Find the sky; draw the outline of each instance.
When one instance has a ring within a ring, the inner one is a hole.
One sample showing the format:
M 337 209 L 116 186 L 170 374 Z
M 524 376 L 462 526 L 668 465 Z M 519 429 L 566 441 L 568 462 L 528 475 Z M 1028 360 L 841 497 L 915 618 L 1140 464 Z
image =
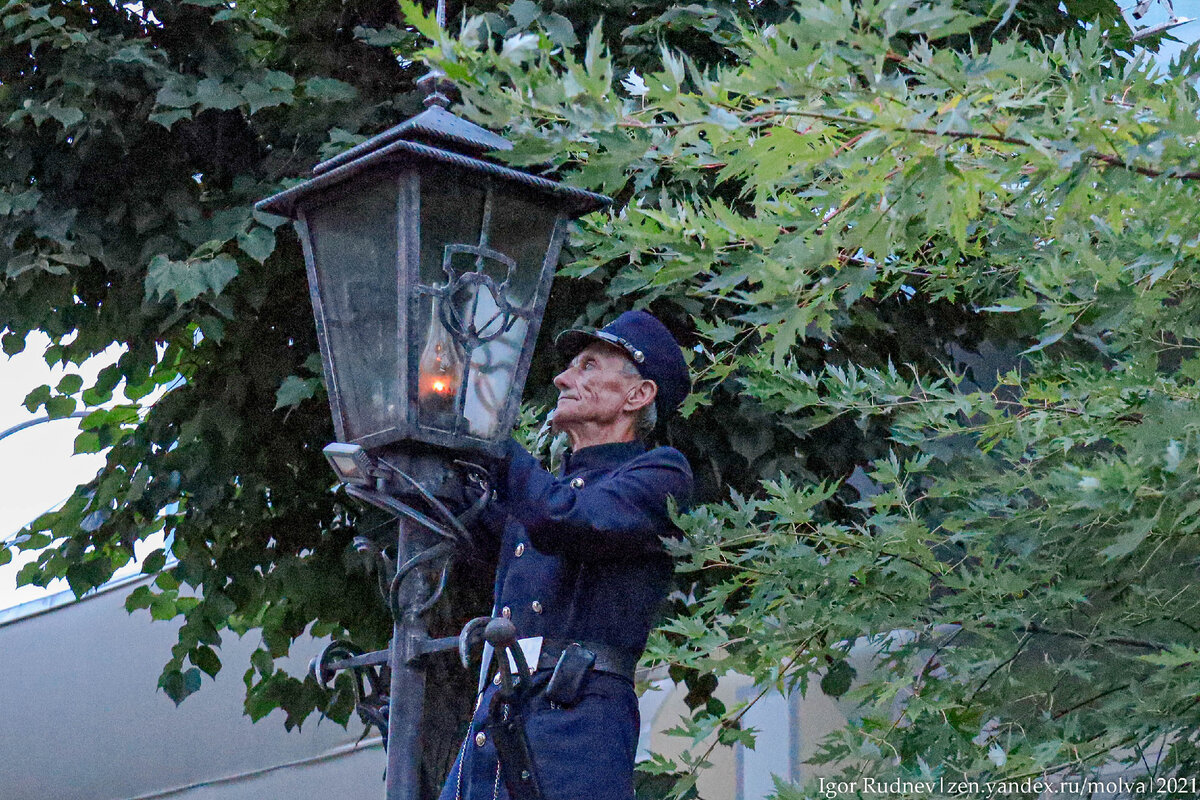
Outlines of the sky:
M 0 439 L 0 541 L 9 541 L 23 527 L 42 513 L 56 507 L 71 494 L 75 486 L 91 479 L 103 464 L 103 454 L 73 455 L 73 441 L 78 432 L 78 420 L 70 419 L 39 424 Z M 22 404 L 27 393 L 43 384 L 56 385 L 68 370 L 47 367 L 43 355 L 50 341 L 42 334 L 31 334 L 23 352 L 7 359 L 0 353 L 0 436 L 12 426 L 39 416 L 28 411 Z M 20 566 L 30 558 L 19 553 L 12 563 L 0 568 L 0 610 L 66 589 L 65 583 L 58 583 L 46 589 L 34 587 L 15 588 L 15 576 Z M 120 351 L 114 347 L 90 361 L 81 368 L 72 367 L 90 386 L 99 370 L 119 357 Z M 1169 19 L 1166 4 L 1158 0 L 1135 25 L 1139 27 L 1161 24 Z M 1200 18 L 1200 0 L 1175 0 L 1173 6 L 1176 17 Z M 1173 33 L 1186 43 L 1200 38 L 1200 20 L 1176 28 Z M 1167 43 L 1161 50 L 1160 58 L 1171 59 L 1185 44 Z M 1136 0 L 1126 0 L 1127 12 L 1136 4 Z M 146 553 L 158 543 L 138 549 Z
M 1158 52 L 1158 59 L 1168 62 L 1190 43 L 1200 38 L 1200 0 L 1175 0 L 1172 4 L 1175 17 L 1180 19 L 1185 18 L 1196 20 L 1174 28 L 1170 33 L 1181 42 L 1165 42 Z M 1135 28 L 1150 27 L 1167 22 L 1171 18 L 1166 3 L 1156 0 L 1139 20 L 1130 20 Z M 1126 12 L 1126 18 L 1130 19 L 1130 10 L 1137 5 L 1136 0 L 1121 0 L 1121 6 Z
M 23 527 L 42 513 L 56 507 L 71 494 L 75 486 L 91 479 L 104 463 L 103 454 L 73 455 L 74 440 L 79 431 L 79 419 L 66 419 L 35 425 L 0 439 L 0 540 L 9 541 Z M 84 378 L 85 386 L 91 386 L 99 370 L 120 355 L 115 347 L 86 363 L 83 368 L 49 368 L 43 357 L 50 340 L 43 334 L 36 333 L 28 336 L 25 351 L 5 360 L 0 355 L 0 434 L 18 424 L 44 415 L 44 409 L 35 414 L 24 408 L 23 401 L 28 392 L 43 384 L 56 385 L 69 370 Z M 15 588 L 15 572 L 26 559 L 19 556 L 10 564 L 0 568 L 0 609 L 43 596 L 46 591 L 36 587 Z M 63 585 L 52 588 L 59 590 L 67 588 Z

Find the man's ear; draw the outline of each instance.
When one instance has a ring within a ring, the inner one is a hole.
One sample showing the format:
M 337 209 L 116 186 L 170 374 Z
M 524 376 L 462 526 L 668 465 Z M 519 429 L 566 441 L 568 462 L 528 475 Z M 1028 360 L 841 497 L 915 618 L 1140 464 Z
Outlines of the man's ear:
M 637 411 L 650 404 L 656 399 L 658 388 L 655 380 L 643 379 L 628 392 L 623 411 Z

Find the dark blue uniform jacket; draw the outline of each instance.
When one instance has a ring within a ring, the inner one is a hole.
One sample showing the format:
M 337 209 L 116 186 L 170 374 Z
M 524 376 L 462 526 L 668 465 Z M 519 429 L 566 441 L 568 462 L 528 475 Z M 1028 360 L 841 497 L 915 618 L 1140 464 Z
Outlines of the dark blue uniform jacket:
M 662 537 L 679 535 L 668 515 L 668 496 L 684 509 L 692 496 L 692 473 L 684 456 L 670 447 L 647 450 L 640 442 L 614 443 L 585 448 L 568 456 L 563 476 L 553 476 L 515 442 L 510 442 L 506 471 L 498 477 L 503 521 L 490 531 L 491 545 L 500 548 L 495 587 L 495 607 L 514 622 L 519 635 L 602 643 L 639 657 L 670 585 L 672 564 L 662 545 Z M 569 708 L 557 707 L 538 695 L 527 713 L 527 731 L 546 800 L 631 800 L 633 764 L 639 725 L 636 698 L 629 680 L 611 673 L 591 672 L 585 684 L 581 701 Z M 493 682 L 484 693 L 456 764 L 442 793 L 442 800 L 507 798 L 493 746 L 481 729 L 496 686 Z M 548 679 L 548 670 L 534 676 L 535 686 Z

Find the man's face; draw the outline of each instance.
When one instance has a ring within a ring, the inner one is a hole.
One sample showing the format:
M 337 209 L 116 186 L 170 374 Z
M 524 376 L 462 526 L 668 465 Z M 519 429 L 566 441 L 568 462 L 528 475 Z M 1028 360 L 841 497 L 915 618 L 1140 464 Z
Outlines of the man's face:
M 554 425 L 562 431 L 582 423 L 600 426 L 610 425 L 620 418 L 626 407 L 631 389 L 643 381 L 638 376 L 627 371 L 628 358 L 616 347 L 603 342 L 591 343 L 575 357 L 564 371 L 554 378 L 554 384 L 561 392 L 554 414 Z

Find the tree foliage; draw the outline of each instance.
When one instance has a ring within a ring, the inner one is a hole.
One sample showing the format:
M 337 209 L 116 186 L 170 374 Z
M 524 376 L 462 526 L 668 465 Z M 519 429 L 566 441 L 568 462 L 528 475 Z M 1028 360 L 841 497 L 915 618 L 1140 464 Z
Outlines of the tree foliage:
M 172 387 L 143 417 L 129 404 L 98 410 L 85 420 L 79 450 L 109 450 L 106 468 L 14 546 L 41 552 L 22 583 L 66 577 L 78 594 L 104 582 L 151 532 L 167 531 L 170 548 L 146 558 L 156 583 L 130 595 L 129 606 L 184 623 L 159 685 L 178 702 L 218 671 L 221 636 L 260 630 L 263 642 L 245 675 L 251 717 L 283 707 L 290 727 L 318 708 L 343 721 L 351 711 L 347 684 L 331 694 L 274 666 L 305 629 L 382 647 L 389 622 L 350 538 L 381 523 L 332 488 L 320 449 L 331 437 L 297 242 L 280 220 L 251 213 L 252 202 L 419 107 L 409 91 L 418 46 L 462 87 L 465 113 L 517 141 L 511 161 L 617 197 L 615 210 L 582 223 L 552 299 L 546 331 L 647 305 L 674 326 L 690 350 L 698 387 L 671 439 L 691 457 L 707 504 L 682 518 L 681 592 L 650 653 L 692 688 L 691 753 L 650 765 L 685 792 L 715 731 L 725 744 L 754 738 L 738 724 L 745 709 L 710 701 L 713 678 L 737 671 L 779 688 L 819 685 L 855 709 L 849 726 L 826 743 L 823 758 L 853 763 L 854 774 L 999 778 L 1080 772 L 1116 760 L 1153 775 L 1195 774 L 1200 671 L 1196 578 L 1200 488 L 1196 345 L 1196 49 L 1188 50 L 1167 74 L 1133 49 L 1116 4 L 799 0 L 748 5 L 582 4 L 475 6 L 448 37 L 416 6 L 402 20 L 394 3 L 148 1 L 142 7 L 9 1 L 0 11 L 0 104 L 6 124 L 0 163 L 0 316 L 10 354 L 37 328 L 54 339 L 48 361 L 77 362 L 117 341 L 128 349 L 90 388 L 73 381 L 33 391 L 28 404 L 57 416 L 107 403 L 120 383 L 132 401 Z M 447 631 L 480 600 L 482 573 L 461 569 Z M 880 651 L 875 670 L 855 675 L 845 658 L 856 641 Z M 430 785 L 453 751 L 453 730 L 432 739 Z M 452 692 L 432 693 L 433 714 L 461 715 Z M 535 364 L 530 399 L 544 401 L 549 360 Z
M 475 119 L 518 138 L 517 163 L 554 165 L 581 185 L 620 197 L 621 210 L 586 224 L 569 274 L 603 284 L 613 304 L 631 297 L 693 325 L 699 390 L 689 406 L 693 460 L 743 491 L 682 518 L 689 536 L 678 552 L 688 591 L 652 643 L 653 657 L 693 684 L 735 671 L 782 688 L 821 687 L 853 708 L 850 725 L 827 740 L 819 760 L 848 764 L 846 775 L 990 781 L 1079 774 L 1120 761 L 1136 776 L 1195 775 L 1200 686 L 1196 570 L 1200 563 L 1200 444 L 1197 440 L 1197 223 L 1196 47 L 1167 70 L 1125 48 L 1119 30 L 1100 25 L 1045 40 L 978 34 L 987 21 L 946 3 L 800 1 L 790 16 L 763 28 L 740 25 L 724 42 L 727 53 L 705 65 L 665 48 L 658 69 L 626 71 L 594 35 L 582 53 L 558 46 L 552 35 L 496 34 L 476 19 L 427 51 L 462 87 Z M 705 702 L 702 690 L 686 732 L 696 742 L 753 740 L 737 723 L 746 709 Z M 749 422 L 761 435 L 733 440 L 749 475 L 767 479 L 745 487 L 718 463 L 720 449 L 696 446 Z M 856 676 L 845 658 L 856 643 L 876 650 L 876 669 Z M 708 751 L 704 745 L 656 769 L 694 773 Z

